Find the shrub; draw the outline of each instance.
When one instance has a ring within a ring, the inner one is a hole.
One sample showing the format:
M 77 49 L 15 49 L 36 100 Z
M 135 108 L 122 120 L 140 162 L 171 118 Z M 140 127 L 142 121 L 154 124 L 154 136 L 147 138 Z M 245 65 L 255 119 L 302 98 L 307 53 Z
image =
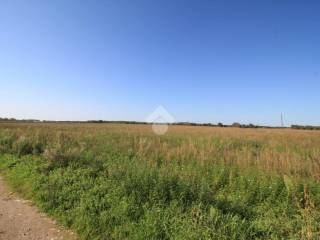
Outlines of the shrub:
M 20 136 L 13 144 L 13 152 L 20 156 L 31 154 L 33 153 L 33 143 L 28 138 L 24 136 Z
M 7 153 L 12 151 L 12 146 L 16 139 L 17 138 L 15 133 L 7 129 L 0 131 L 0 153 Z

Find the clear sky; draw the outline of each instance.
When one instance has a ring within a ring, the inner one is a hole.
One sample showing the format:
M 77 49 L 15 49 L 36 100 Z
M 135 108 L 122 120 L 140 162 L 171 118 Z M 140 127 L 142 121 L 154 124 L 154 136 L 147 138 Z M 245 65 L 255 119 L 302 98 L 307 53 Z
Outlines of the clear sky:
M 142 121 L 161 104 L 178 121 L 211 122 L 230 123 L 234 122 L 279 125 L 282 111 L 287 125 L 295 123 L 320 125 L 320 1 L 270 0 L 266 1 L 162 0 L 50 0 L 20 0 L 1 0 L 0 8 L 0 117 L 30 118 L 60 120 L 84 120 L 93 119 Z

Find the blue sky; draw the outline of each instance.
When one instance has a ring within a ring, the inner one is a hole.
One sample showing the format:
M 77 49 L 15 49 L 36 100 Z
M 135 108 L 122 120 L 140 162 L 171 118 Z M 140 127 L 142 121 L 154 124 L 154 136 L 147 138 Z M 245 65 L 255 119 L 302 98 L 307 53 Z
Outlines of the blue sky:
M 160 105 L 164 106 L 177 121 L 218 122 L 230 123 L 235 122 L 274 125 L 280 125 L 280 112 L 284 112 L 285 124 L 320 124 L 320 13 L 320 1 L 271 1 L 157 0 L 100 0 L 85 1 L 57 0 L 26 1 L 5 0 L 0 2 L 0 117 L 6 117 L 69 120 L 103 119 L 110 120 L 145 120 L 150 113 Z

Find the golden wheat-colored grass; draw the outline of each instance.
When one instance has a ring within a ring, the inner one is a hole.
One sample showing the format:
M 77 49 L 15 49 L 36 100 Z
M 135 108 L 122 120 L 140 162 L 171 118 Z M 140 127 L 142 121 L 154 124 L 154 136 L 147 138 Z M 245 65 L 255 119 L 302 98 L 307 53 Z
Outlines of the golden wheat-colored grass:
M 164 162 L 168 162 L 174 160 L 183 162 L 196 160 L 201 164 L 215 163 L 224 164 L 235 164 L 240 167 L 246 168 L 251 167 L 266 171 L 299 176 L 320 178 L 320 131 L 293 130 L 291 129 L 254 129 L 184 126 L 170 126 L 167 134 L 163 136 L 157 136 L 152 131 L 151 125 L 117 124 L 92 124 L 74 123 L 70 124 L 52 123 L 9 123 L 11 124 L 0 124 L 1 129 L 10 129 L 17 132 L 22 135 L 28 130 L 33 133 L 40 132 L 48 134 L 54 134 L 58 132 L 63 132 L 79 140 L 86 137 L 90 137 L 93 142 L 95 138 L 98 146 L 104 143 L 102 136 L 108 134 L 114 134 L 121 137 L 117 140 L 117 145 L 125 150 L 130 150 L 134 152 L 142 159 L 152 159 L 156 155 L 162 157 Z

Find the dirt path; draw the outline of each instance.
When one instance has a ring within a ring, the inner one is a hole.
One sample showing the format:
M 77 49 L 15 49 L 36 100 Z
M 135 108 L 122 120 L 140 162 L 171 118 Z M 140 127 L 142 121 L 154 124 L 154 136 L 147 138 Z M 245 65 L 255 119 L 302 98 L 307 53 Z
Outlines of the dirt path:
M 25 201 L 20 199 L 13 194 L 8 191 L 6 186 L 3 180 L 0 175 L 0 240 L 70 240 L 74 240 L 77 238 L 70 232 L 65 230 L 61 230 L 55 223 L 43 214 L 39 213 L 36 207 L 32 205 L 29 201 Z

